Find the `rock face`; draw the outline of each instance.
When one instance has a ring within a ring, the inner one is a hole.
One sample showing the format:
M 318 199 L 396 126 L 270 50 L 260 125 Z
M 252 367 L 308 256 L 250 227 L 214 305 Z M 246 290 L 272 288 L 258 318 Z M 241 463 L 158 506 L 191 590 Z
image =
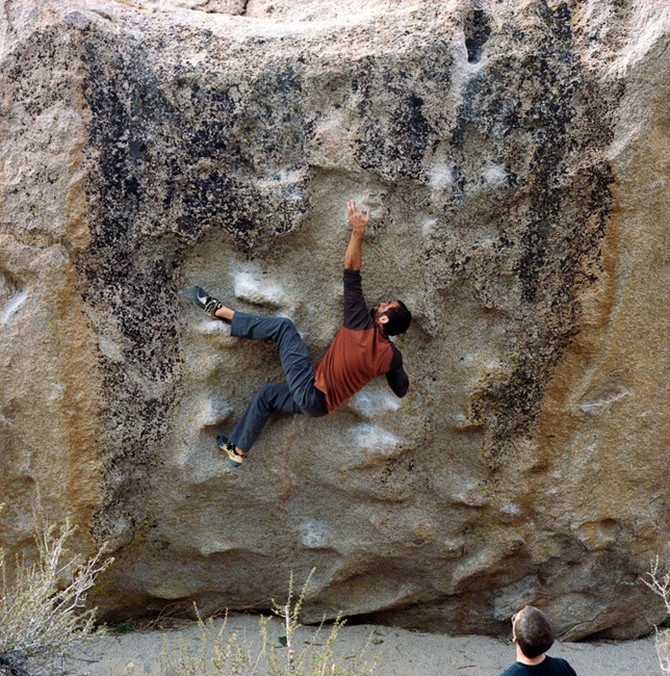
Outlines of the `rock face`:
M 507 633 L 510 614 L 527 602 L 546 609 L 565 638 L 634 636 L 663 618 L 663 610 L 638 579 L 667 539 L 670 330 L 666 301 L 670 281 L 669 170 L 670 15 L 663 3 L 608 0 L 468 2 L 438 0 L 317 2 L 6 0 L 2 5 L 0 260 L 0 416 L 3 483 L 0 543 L 6 552 L 30 549 L 30 513 L 37 498 L 53 520 L 70 516 L 82 525 L 81 551 L 109 541 L 117 559 L 94 599 L 108 618 L 147 614 L 171 604 L 258 610 L 283 595 L 291 570 L 298 581 L 317 568 L 305 607 L 306 620 L 345 615 L 455 633 Z M 349 231 L 344 212 L 347 199 L 359 199 L 373 210 L 363 253 L 364 290 L 371 303 L 390 293 L 408 303 L 415 317 L 410 333 L 398 339 L 413 386 L 403 401 L 394 398 L 382 380 L 370 385 L 335 414 L 321 419 L 279 418 L 268 427 L 242 470 L 231 470 L 214 445 L 216 431 L 230 429 L 257 387 L 283 377 L 273 346 L 233 339 L 224 325 L 207 319 L 189 300 L 193 284 L 200 284 L 241 309 L 293 317 L 317 361 L 328 347 L 341 318 L 341 266 Z

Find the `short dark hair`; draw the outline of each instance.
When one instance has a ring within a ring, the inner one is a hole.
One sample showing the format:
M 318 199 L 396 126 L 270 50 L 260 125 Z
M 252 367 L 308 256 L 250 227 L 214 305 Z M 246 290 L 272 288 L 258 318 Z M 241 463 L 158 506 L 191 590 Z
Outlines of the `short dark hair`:
M 409 327 L 411 320 L 411 313 L 404 303 L 397 299 L 398 306 L 389 308 L 384 314 L 388 318 L 388 322 L 384 326 L 384 332 L 386 335 L 393 336 L 406 332 Z
M 554 642 L 555 634 L 553 626 L 549 618 L 540 610 L 532 606 L 526 606 L 519 612 L 519 616 L 514 625 L 516 641 L 524 655 L 529 658 L 537 657 L 548 651 Z

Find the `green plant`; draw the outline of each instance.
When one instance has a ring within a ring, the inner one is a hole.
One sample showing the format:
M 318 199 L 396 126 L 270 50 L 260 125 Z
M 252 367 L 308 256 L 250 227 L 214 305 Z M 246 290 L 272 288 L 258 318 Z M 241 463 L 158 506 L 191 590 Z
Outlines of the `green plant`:
M 669 616 L 670 614 L 670 543 L 663 557 L 657 555 L 651 562 L 651 569 L 642 580 L 653 592 L 662 598 Z M 660 627 L 656 626 L 656 651 L 658 656 L 660 667 L 663 673 L 670 674 L 670 631 L 667 627 L 668 619 Z
M 0 674 L 25 675 L 62 673 L 63 657 L 97 631 L 94 624 L 95 609 L 83 610 L 87 592 L 94 584 L 96 576 L 110 564 L 112 559 L 103 560 L 103 549 L 85 562 L 80 556 L 70 556 L 66 545 L 78 528 L 67 521 L 63 526 L 46 525 L 36 528 L 37 561 L 31 564 L 26 557 L 18 556 L 10 574 L 4 555 L 0 556 L 1 581 L 0 598 Z

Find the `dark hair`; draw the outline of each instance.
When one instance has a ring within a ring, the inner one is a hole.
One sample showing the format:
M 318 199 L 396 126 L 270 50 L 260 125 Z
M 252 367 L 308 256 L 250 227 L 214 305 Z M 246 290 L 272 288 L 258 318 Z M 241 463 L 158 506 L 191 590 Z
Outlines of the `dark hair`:
M 555 635 L 553 626 L 549 618 L 540 610 L 532 606 L 525 606 L 519 613 L 520 615 L 514 625 L 515 634 L 517 642 L 521 650 L 526 657 L 531 658 L 537 657 L 548 651 L 554 641 Z
M 411 320 L 411 313 L 402 301 L 398 300 L 397 299 L 398 307 L 390 307 L 384 314 L 388 318 L 388 322 L 384 326 L 384 332 L 386 335 L 393 336 L 406 332 L 409 327 Z

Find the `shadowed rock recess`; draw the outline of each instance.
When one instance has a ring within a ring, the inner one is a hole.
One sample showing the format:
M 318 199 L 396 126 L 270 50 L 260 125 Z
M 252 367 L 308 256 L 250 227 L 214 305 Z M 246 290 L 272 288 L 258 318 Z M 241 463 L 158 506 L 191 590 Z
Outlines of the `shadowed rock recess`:
M 30 514 L 37 499 L 53 521 L 69 516 L 81 525 L 79 548 L 83 554 L 108 541 L 116 559 L 93 599 L 107 619 L 148 615 L 164 609 L 264 609 L 284 595 L 291 571 L 298 583 L 317 568 L 303 609 L 308 622 L 337 615 L 445 632 L 507 634 L 510 614 L 527 602 L 547 610 L 564 638 L 636 636 L 664 618 L 663 608 L 638 580 L 669 536 L 668 347 L 670 115 L 670 14 L 664 3 L 604 0 L 574 2 L 417 0 L 300 1 L 3 0 L 0 4 L 0 51 L 3 100 L 0 110 L 0 355 L 0 465 L 3 475 L 0 545 L 6 552 L 31 551 Z M 216 431 L 231 429 L 257 386 L 282 378 L 274 347 L 235 339 L 191 304 L 190 289 L 197 283 L 241 309 L 294 318 L 317 361 L 338 329 L 341 313 L 341 267 L 349 231 L 345 216 L 346 200 L 356 198 L 373 209 L 362 257 L 367 300 L 400 296 L 415 312 L 412 329 L 398 340 L 412 384 L 406 399 L 395 400 L 383 380 L 370 385 L 340 410 L 324 419 L 279 418 L 268 427 L 244 467 L 233 471 L 215 447 Z

